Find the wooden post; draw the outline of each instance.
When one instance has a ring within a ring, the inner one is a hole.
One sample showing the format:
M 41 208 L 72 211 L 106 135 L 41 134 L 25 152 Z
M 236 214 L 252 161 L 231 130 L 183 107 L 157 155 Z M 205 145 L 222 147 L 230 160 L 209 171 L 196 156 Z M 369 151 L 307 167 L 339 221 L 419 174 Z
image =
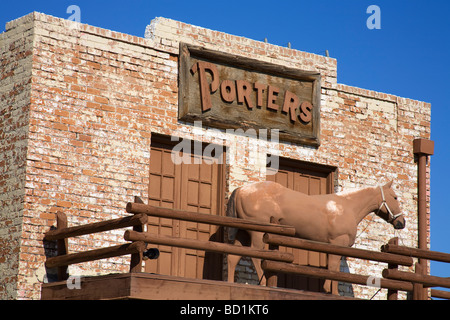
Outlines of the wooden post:
M 418 245 L 419 249 L 426 250 L 428 249 L 428 238 L 427 215 L 427 190 L 426 167 L 428 156 L 434 155 L 434 141 L 423 139 L 415 139 L 413 142 L 413 153 L 417 156 L 418 168 L 418 241 Z M 427 259 L 419 259 L 422 269 L 422 274 L 427 274 L 428 272 Z
M 267 281 L 266 283 L 268 287 L 277 287 L 278 283 L 278 277 L 277 273 L 275 273 L 271 271 L 265 271 L 265 275 L 267 279 Z
M 413 300 L 425 300 L 424 297 L 424 288 L 423 284 L 415 282 L 413 284 Z M 415 266 L 415 273 L 418 274 L 422 275 L 423 273 L 423 268 L 421 264 L 420 263 L 416 263 Z
M 389 300 L 398 300 L 398 290 L 388 289 L 387 298 Z M 399 241 L 398 237 L 397 237 L 390 239 L 388 242 L 389 244 L 398 245 Z M 388 263 L 388 269 L 398 269 L 398 264 Z
M 131 254 L 130 265 L 130 273 L 135 273 L 142 272 L 143 252 L 145 250 L 141 250 L 137 253 Z M 143 228 L 142 224 L 137 226 L 133 226 L 133 231 L 142 232 L 143 232 Z M 146 244 L 145 247 L 147 246 Z
M 135 273 L 142 272 L 143 252 L 144 251 L 140 251 L 137 253 L 135 253 L 131 255 L 130 264 L 130 273 Z M 144 224 L 140 224 L 138 225 L 133 226 L 133 231 L 139 232 L 143 232 L 144 230 Z M 135 203 L 143 203 L 143 202 L 139 197 L 135 196 L 135 200 L 134 198 Z M 146 243 L 145 246 L 147 246 Z
M 427 194 L 426 189 L 427 185 L 426 172 L 426 167 L 428 156 L 434 155 L 434 141 L 423 139 L 416 139 L 413 143 L 413 153 L 417 156 L 418 168 L 418 183 L 417 181 L 418 189 L 418 227 L 419 249 L 427 250 L 428 248 L 427 208 Z M 419 262 L 427 274 L 427 261 L 424 259 L 419 259 Z
M 65 255 L 68 254 L 68 242 L 67 238 L 65 238 L 57 240 L 57 256 Z M 59 211 L 56 213 L 57 229 L 58 230 L 60 230 L 68 227 L 67 217 L 63 212 Z M 59 281 L 63 281 L 68 279 L 68 275 L 67 271 L 68 267 L 66 264 L 65 266 L 61 266 L 57 268 L 57 276 Z

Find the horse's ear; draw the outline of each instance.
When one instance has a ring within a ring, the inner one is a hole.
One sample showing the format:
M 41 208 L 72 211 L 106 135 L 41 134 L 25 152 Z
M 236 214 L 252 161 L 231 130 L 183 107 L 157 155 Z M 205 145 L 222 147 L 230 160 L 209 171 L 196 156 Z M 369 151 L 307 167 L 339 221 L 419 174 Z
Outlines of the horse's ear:
M 390 188 L 392 187 L 393 181 L 393 180 L 390 181 L 384 186 L 389 189 Z

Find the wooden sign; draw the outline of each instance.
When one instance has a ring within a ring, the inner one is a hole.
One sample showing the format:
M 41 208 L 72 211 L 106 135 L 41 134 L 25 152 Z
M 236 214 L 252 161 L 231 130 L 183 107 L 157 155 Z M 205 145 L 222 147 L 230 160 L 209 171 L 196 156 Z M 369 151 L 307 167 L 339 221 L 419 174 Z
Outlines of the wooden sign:
M 255 60 L 209 50 L 204 48 L 180 44 L 179 91 L 179 119 L 185 121 L 201 120 L 203 125 L 222 128 L 263 129 L 279 129 L 279 139 L 314 146 L 320 145 L 320 74 L 298 70 Z

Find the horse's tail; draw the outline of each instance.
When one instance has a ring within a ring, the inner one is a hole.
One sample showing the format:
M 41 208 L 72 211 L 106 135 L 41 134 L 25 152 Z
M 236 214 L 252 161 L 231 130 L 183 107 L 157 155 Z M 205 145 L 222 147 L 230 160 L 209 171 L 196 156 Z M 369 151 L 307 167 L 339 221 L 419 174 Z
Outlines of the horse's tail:
M 237 217 L 236 206 L 236 195 L 239 188 L 236 188 L 232 193 L 228 201 L 227 206 L 226 214 L 227 216 L 236 218 Z M 227 230 L 227 235 L 228 241 L 234 242 L 233 241 L 235 240 L 238 229 L 232 227 L 228 227 Z

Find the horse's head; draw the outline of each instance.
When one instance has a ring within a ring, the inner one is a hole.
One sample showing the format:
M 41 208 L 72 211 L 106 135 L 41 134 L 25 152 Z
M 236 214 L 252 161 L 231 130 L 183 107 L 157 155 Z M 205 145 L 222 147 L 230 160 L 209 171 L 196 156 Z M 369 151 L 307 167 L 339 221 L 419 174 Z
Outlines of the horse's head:
M 403 229 L 405 226 L 405 220 L 404 216 L 399 212 L 401 212 L 397 196 L 392 188 L 392 181 L 383 186 L 380 186 L 380 198 L 381 196 L 380 206 L 376 214 L 383 219 L 393 225 L 395 229 Z

